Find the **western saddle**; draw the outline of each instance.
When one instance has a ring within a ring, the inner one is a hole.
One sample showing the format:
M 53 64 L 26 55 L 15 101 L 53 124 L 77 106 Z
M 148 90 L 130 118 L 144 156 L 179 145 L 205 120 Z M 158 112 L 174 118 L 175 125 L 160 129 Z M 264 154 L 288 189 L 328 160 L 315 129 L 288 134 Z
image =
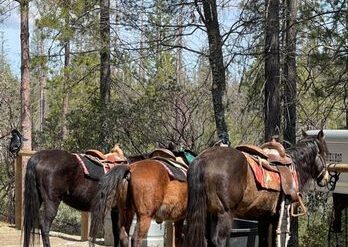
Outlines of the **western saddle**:
M 125 157 L 123 152 L 119 146 L 117 145 L 115 145 L 113 149 L 109 152 L 111 153 L 103 154 L 101 151 L 93 149 L 90 149 L 85 152 L 86 155 L 89 155 L 94 157 L 98 159 L 102 163 L 120 163 L 127 162 L 127 158 Z
M 280 177 L 281 186 L 282 190 L 286 196 L 289 196 L 292 202 L 298 202 L 302 205 L 301 196 L 298 189 L 297 181 L 294 180 L 293 170 L 292 166 L 293 162 L 290 156 L 285 153 L 285 149 L 282 144 L 278 142 L 274 137 L 270 142 L 265 143 L 259 147 L 254 145 L 245 145 L 237 146 L 236 149 L 243 152 L 244 155 L 248 155 L 261 165 L 265 169 L 274 172 L 279 173 Z
M 180 157 L 175 156 L 173 152 L 167 149 L 161 148 L 160 149 L 156 149 L 152 152 L 149 155 L 150 158 L 159 158 L 159 159 L 163 158 L 167 160 L 172 163 L 173 162 L 178 164 L 187 170 L 188 168 L 188 166 L 182 158 Z

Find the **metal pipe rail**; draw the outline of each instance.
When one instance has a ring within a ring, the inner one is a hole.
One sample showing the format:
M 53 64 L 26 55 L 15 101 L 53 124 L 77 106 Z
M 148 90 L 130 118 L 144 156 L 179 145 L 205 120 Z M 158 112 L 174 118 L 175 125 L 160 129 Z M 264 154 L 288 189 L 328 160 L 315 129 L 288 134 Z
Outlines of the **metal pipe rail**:
M 328 166 L 328 171 L 333 172 L 348 172 L 348 164 L 344 163 L 339 163 L 335 164 L 332 164 Z

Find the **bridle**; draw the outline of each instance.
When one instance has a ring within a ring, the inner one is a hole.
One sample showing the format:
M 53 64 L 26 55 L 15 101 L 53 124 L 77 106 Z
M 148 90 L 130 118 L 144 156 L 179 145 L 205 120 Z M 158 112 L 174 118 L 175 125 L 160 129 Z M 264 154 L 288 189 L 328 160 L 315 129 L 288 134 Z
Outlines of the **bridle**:
M 324 177 L 327 171 L 326 163 L 323 157 L 319 154 L 318 154 L 316 158 L 317 159 L 319 158 L 322 163 L 323 167 L 322 171 L 319 174 L 316 179 L 317 181 L 321 181 Z
M 319 182 L 323 180 L 327 173 L 327 168 L 325 158 L 320 154 L 320 150 L 319 145 L 316 139 L 315 142 L 317 150 L 317 154 L 315 160 L 317 160 L 319 159 L 323 167 L 321 171 L 317 177 L 316 176 L 316 181 L 318 185 L 318 186 L 323 187 L 326 185 L 320 185 Z

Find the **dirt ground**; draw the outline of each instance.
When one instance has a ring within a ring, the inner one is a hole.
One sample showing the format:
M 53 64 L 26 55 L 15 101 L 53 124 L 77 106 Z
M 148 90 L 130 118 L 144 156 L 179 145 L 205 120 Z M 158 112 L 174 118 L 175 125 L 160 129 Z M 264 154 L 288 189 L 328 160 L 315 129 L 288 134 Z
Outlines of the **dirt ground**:
M 15 229 L 13 225 L 9 225 L 3 222 L 0 222 L 0 247 L 18 247 L 22 246 L 21 235 L 21 231 Z M 57 232 L 50 232 L 50 239 L 52 247 L 60 246 L 79 247 L 85 247 L 89 246 L 89 241 L 83 241 L 85 242 L 80 241 L 80 236 L 74 235 L 70 235 Z M 37 247 L 42 246 L 41 238 L 35 245 Z M 106 247 L 105 245 L 101 245 L 97 244 L 96 247 Z M 35 239 L 39 240 L 39 236 Z

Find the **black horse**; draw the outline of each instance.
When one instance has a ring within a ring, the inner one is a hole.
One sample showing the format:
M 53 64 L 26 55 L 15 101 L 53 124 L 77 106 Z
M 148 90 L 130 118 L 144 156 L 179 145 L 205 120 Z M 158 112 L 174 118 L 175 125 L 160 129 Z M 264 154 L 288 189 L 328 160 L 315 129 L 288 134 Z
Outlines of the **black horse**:
M 43 150 L 36 153 L 29 159 L 26 172 L 25 181 L 24 206 L 24 241 L 23 246 L 28 247 L 32 236 L 34 240 L 35 227 L 40 226 L 43 242 L 43 246 L 50 247 L 49 233 L 52 222 L 56 216 L 59 205 L 61 201 L 74 208 L 83 211 L 90 211 L 94 197 L 97 191 L 98 180 L 87 177 L 80 165 L 77 157 L 72 153 L 60 150 Z M 119 241 L 117 228 L 118 216 L 117 211 L 112 210 L 111 215 L 113 225 L 114 241 L 116 247 Z M 116 145 L 109 155 L 115 155 L 121 160 L 125 160 L 122 150 Z M 39 213 L 41 206 L 43 206 L 42 214 L 41 218 Z
M 188 173 L 188 188 L 187 227 L 185 235 L 185 242 L 184 246 L 188 247 L 221 246 L 226 246 L 226 242 L 228 242 L 234 217 L 258 220 L 262 223 L 262 227 L 259 227 L 259 242 L 260 246 L 275 246 L 276 232 L 274 227 L 271 235 L 268 231 L 277 224 L 279 216 L 279 210 L 282 193 L 276 190 L 263 189 L 256 183 L 253 171 L 248 164 L 249 161 L 243 153 L 233 148 L 217 146 L 209 148 L 201 153 L 194 161 L 189 168 Z M 309 179 L 316 179 L 318 184 L 324 186 L 327 182 L 328 175 L 325 162 L 325 156 L 328 152 L 325 140 L 321 130 L 317 136 L 309 136 L 305 135 L 294 147 L 286 150 L 293 160 L 298 179 L 298 188 L 300 192 Z

